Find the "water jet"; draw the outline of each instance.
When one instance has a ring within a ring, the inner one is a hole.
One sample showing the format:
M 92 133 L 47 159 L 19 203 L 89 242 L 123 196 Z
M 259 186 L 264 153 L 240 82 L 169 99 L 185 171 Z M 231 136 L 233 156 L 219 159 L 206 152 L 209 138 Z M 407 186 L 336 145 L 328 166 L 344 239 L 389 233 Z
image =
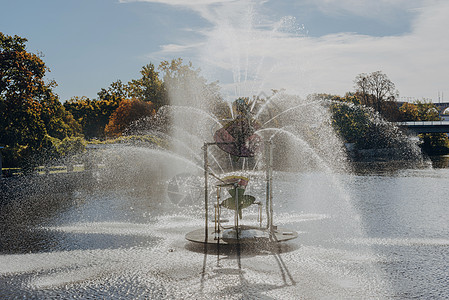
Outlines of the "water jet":
M 273 195 L 272 191 L 273 157 L 272 144 L 271 140 L 262 141 L 261 137 L 255 132 L 261 125 L 251 116 L 250 105 L 247 100 L 240 98 L 233 103 L 237 113 L 234 118 L 226 121 L 223 127 L 217 130 L 214 135 L 214 142 L 205 142 L 202 148 L 204 155 L 204 212 L 205 222 L 204 229 L 197 229 L 186 234 L 186 239 L 192 242 L 208 244 L 231 244 L 269 242 L 273 243 L 286 241 L 297 238 L 298 234 L 296 231 L 276 226 L 273 222 Z M 224 178 L 216 174 L 210 169 L 208 158 L 209 147 L 216 146 L 231 156 L 234 162 L 242 158 L 253 157 L 264 149 L 265 153 L 263 166 L 265 175 L 265 200 L 266 224 L 262 225 L 262 211 L 264 205 L 253 196 L 244 194 L 250 178 L 233 174 L 227 174 Z M 258 218 L 259 226 L 251 226 L 240 224 L 240 220 L 243 218 L 243 209 L 253 205 L 258 205 Z M 216 201 L 214 208 L 214 227 L 209 227 L 209 214 L 208 210 L 209 204 L 209 177 L 215 179 Z M 228 225 L 220 218 L 222 209 L 229 209 L 234 211 L 234 225 Z M 221 201 L 223 189 L 226 189 L 231 197 Z

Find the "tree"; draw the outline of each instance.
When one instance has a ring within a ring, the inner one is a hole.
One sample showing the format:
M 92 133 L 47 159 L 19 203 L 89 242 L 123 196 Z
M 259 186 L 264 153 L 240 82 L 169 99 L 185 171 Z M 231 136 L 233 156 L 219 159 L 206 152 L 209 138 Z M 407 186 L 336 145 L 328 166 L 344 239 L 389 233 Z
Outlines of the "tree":
M 332 101 L 350 103 L 358 105 L 360 104 L 360 98 L 358 94 L 356 93 L 347 92 L 344 97 L 337 95 L 322 93 L 316 93 L 308 95 L 307 98 L 309 100 L 328 100 Z
M 447 154 L 449 150 L 449 140 L 447 134 L 443 133 L 427 133 L 423 134 L 418 134 L 423 143 L 421 145 L 422 149 L 427 153 L 431 155 L 434 154 Z M 421 101 L 417 100 L 415 104 L 417 108 L 417 119 L 420 121 L 435 121 L 440 120 L 439 112 L 435 104 L 430 101 Z
M 98 100 L 96 99 L 90 99 L 86 97 L 73 97 L 64 103 L 64 107 L 71 112 L 77 122 L 81 125 L 83 134 L 86 139 L 104 138 L 104 131 L 105 127 L 108 122 L 110 117 L 118 106 L 120 101 L 115 98 L 111 100 L 103 99 Z
M 435 121 L 440 120 L 438 109 L 435 105 L 435 104 L 430 101 L 424 101 L 426 100 L 420 101 L 419 100 L 415 102 L 415 103 L 418 109 L 418 119 L 421 121 Z
M 44 92 L 45 85 L 42 79 L 45 73 L 45 66 L 42 60 L 38 56 L 25 51 L 25 45 L 26 39 L 17 36 L 11 37 L 0 33 L 0 99 L 2 103 L 2 108 L 0 117 L 3 122 L 1 130 L 0 143 L 14 147 L 19 144 L 28 145 L 36 149 L 41 146 L 41 142 L 46 133 L 45 126 L 40 116 L 42 106 L 38 100 Z
M 162 81 L 159 77 L 159 73 L 155 69 L 154 65 L 151 63 L 142 67 L 141 73 L 142 77 L 137 80 L 133 80 L 128 83 L 129 96 L 148 102 L 152 102 L 156 110 L 165 105 L 168 104 L 168 101 L 165 89 Z
M 398 94 L 394 84 L 385 74 L 380 71 L 376 71 L 369 74 L 364 73 L 357 75 L 354 82 L 355 86 L 356 92 L 360 94 L 361 98 L 360 104 L 373 107 L 378 112 L 382 113 L 382 104 L 386 101 L 395 101 Z
M 222 109 L 224 103 L 219 93 L 219 87 L 217 82 L 207 83 L 207 81 L 204 77 L 200 75 L 201 70 L 194 68 L 192 63 L 184 64 L 181 58 L 170 61 L 162 61 L 158 68 L 163 72 L 163 76 L 164 86 L 168 93 L 170 100 L 170 104 L 184 106 L 199 108 L 207 111 L 219 113 Z
M 111 85 L 106 89 L 102 88 L 97 94 L 99 99 L 90 99 L 86 97 L 73 97 L 64 103 L 64 107 L 68 112 L 69 110 L 76 120 L 82 127 L 82 131 L 86 139 L 101 138 L 105 138 L 104 130 L 109 121 L 111 115 L 118 107 L 120 102 L 128 97 L 128 87 L 118 80 L 110 84 Z
M 117 137 L 122 135 L 123 133 L 132 122 L 137 120 L 141 118 L 153 116 L 156 113 L 151 102 L 146 102 L 136 99 L 125 99 L 120 102 L 118 107 L 111 116 L 109 121 L 105 128 L 105 134 L 109 137 Z
M 28 158 L 32 155 L 36 156 L 43 151 L 49 140 L 48 136 L 63 138 L 79 133 L 79 127 L 70 114 L 65 111 L 57 96 L 51 89 L 57 84 L 53 82 L 46 83 L 44 79 L 45 73 L 49 70 L 38 55 L 27 52 L 25 44 L 27 40 L 18 36 L 11 37 L 0 33 L 0 140 L 0 144 L 4 145 L 11 151 L 21 152 L 21 155 L 11 155 L 17 157 Z
M 405 103 L 400 107 L 400 111 L 402 115 L 402 121 L 433 121 L 440 120 L 439 114 L 437 108 L 433 102 L 427 101 L 419 101 L 419 100 L 412 103 Z M 447 154 L 449 151 L 449 140 L 447 134 L 441 133 L 427 133 L 423 134 L 418 134 L 422 142 L 421 146 L 424 151 L 429 154 Z
M 351 104 L 346 102 L 335 102 L 330 107 L 332 118 L 332 124 L 335 129 L 343 138 L 347 143 L 355 143 L 360 148 L 370 148 L 365 144 L 371 140 L 368 137 L 370 125 L 369 111 L 363 110 L 360 106 Z
M 419 119 L 418 114 L 418 108 L 415 104 L 406 102 L 399 108 L 401 115 L 401 120 L 404 121 L 414 121 Z
M 109 87 L 106 89 L 103 88 L 97 93 L 99 100 L 106 100 L 115 102 L 119 103 L 122 100 L 128 98 L 129 94 L 129 88 L 130 87 L 125 84 L 123 84 L 121 80 L 117 80 L 117 81 L 111 83 Z
M 129 86 L 125 85 L 119 80 L 115 82 L 111 83 L 107 90 L 102 89 L 98 94 L 99 98 L 96 104 L 98 108 L 98 113 L 96 113 L 97 129 L 99 138 L 105 136 L 104 130 L 110 119 L 112 115 L 116 110 L 119 106 L 122 101 L 128 98 L 129 94 Z
M 407 149 L 409 144 L 408 140 L 396 126 L 392 126 L 391 123 L 385 121 L 373 108 L 344 102 L 334 102 L 330 107 L 332 119 L 332 124 L 336 131 L 340 134 L 344 141 L 355 144 L 356 149 L 382 149 L 386 148 L 395 149 Z
M 383 117 L 388 121 L 393 122 L 397 122 L 401 121 L 401 113 L 398 106 L 397 102 L 394 100 L 388 100 L 383 102 L 382 102 L 380 107 L 380 111 Z
M 77 122 L 81 125 L 83 136 L 87 139 L 103 136 L 104 125 L 102 129 L 98 123 L 99 115 L 101 114 L 99 105 L 96 100 L 92 100 L 86 97 L 79 97 L 75 96 L 65 102 L 64 106 L 67 111 L 71 112 Z
M 437 108 L 433 102 L 427 101 L 420 101 L 418 100 L 413 103 L 409 103 L 405 102 L 399 109 L 401 113 L 402 121 L 435 121 L 440 120 L 439 113 Z

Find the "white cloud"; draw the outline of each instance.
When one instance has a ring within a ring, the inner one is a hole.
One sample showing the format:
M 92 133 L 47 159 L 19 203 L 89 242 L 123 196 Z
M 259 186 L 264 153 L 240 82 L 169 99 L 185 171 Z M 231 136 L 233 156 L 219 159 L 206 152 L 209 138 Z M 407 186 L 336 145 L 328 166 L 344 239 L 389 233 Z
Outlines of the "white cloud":
M 352 14 L 372 18 L 386 18 L 393 12 L 399 10 L 415 10 L 430 0 L 378 0 L 374 1 L 370 0 L 305 0 L 305 2 L 316 7 L 323 12 L 327 14 Z
M 191 49 L 195 48 L 196 45 L 186 45 L 172 44 L 168 44 L 166 45 L 162 45 L 161 48 L 161 53 L 171 53 L 173 54 L 180 53 L 191 50 Z
M 286 88 L 288 92 L 304 95 L 313 92 L 326 92 L 340 94 L 353 90 L 353 81 L 356 75 L 363 72 L 383 71 L 394 81 L 402 96 L 423 97 L 435 97 L 438 91 L 443 91 L 449 96 L 449 76 L 446 69 L 449 64 L 449 17 L 449 5 L 448 1 L 392 0 L 371 1 L 365 0 L 325 0 L 313 1 L 323 9 L 345 10 L 358 15 L 381 13 L 386 9 L 417 9 L 416 19 L 412 20 L 412 32 L 401 36 L 376 37 L 346 33 L 327 35 L 316 38 L 303 36 L 293 18 L 285 18 L 277 22 L 257 13 L 259 5 L 263 5 L 263 1 L 214 1 L 198 0 L 190 3 L 203 5 L 196 6 L 195 10 L 211 23 L 210 27 L 197 32 L 204 37 L 204 43 L 198 44 L 181 43 L 163 46 L 160 55 L 176 52 L 180 54 L 186 49 L 196 49 L 196 60 L 203 71 L 210 76 L 210 80 L 228 77 L 228 81 L 221 81 L 225 91 L 229 94 L 246 95 L 257 94 L 262 91 L 269 93 L 270 89 Z M 156 0 L 151 2 L 174 4 L 182 1 Z

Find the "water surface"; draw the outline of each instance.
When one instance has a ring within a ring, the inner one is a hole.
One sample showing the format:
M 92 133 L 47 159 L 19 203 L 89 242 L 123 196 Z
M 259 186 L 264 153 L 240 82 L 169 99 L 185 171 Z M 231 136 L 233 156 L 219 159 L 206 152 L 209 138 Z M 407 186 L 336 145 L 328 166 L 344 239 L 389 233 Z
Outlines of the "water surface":
M 244 247 L 221 249 L 206 248 L 187 242 L 183 237 L 188 231 L 203 227 L 202 195 L 192 196 L 179 206 L 169 201 L 163 186 L 144 186 L 77 189 L 68 193 L 23 197 L 1 207 L 0 267 L 0 299 L 37 298 L 187 299 L 299 299 L 333 299 L 392 298 L 399 299 L 422 298 L 448 298 L 449 238 L 449 213 L 447 209 L 449 189 L 449 168 L 428 168 L 419 169 L 373 169 L 352 174 L 300 173 L 274 173 L 275 223 L 299 232 L 299 238 L 275 247 Z M 243 222 L 255 222 L 257 211 L 251 208 L 244 216 Z M 263 197 L 255 178 L 248 193 Z

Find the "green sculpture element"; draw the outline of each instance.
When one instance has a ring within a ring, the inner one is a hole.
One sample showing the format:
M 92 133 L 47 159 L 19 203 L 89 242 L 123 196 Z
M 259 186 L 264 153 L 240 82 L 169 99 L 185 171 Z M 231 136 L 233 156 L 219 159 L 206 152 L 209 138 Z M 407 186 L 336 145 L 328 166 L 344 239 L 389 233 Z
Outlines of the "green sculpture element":
M 233 189 L 228 190 L 228 191 L 231 196 L 231 197 L 224 200 L 220 205 L 224 207 L 232 210 L 236 210 L 236 195 L 239 197 L 238 198 L 238 210 L 239 218 L 242 219 L 242 209 L 249 207 L 250 205 L 254 204 L 255 200 L 255 197 L 250 195 L 244 195 L 245 189 L 243 188 L 236 188 L 238 189 Z M 236 190 L 237 190 L 237 195 L 236 192 Z

